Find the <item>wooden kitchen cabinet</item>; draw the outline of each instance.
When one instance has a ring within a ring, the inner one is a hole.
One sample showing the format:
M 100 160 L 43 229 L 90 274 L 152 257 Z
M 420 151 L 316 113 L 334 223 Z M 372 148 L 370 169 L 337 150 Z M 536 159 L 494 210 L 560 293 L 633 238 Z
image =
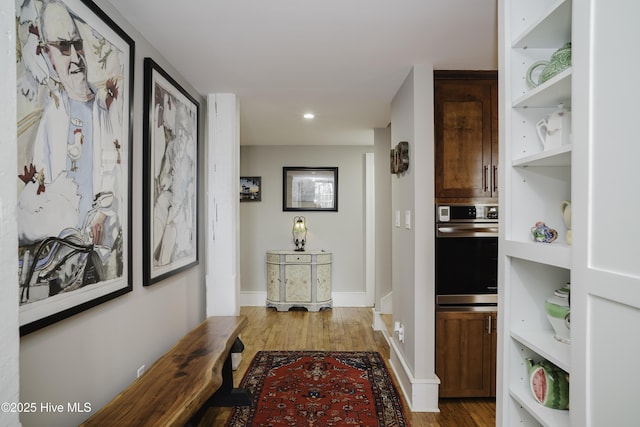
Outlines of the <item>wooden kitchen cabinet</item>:
M 497 312 L 443 311 L 436 311 L 436 372 L 441 382 L 439 392 L 439 397 L 494 397 L 496 392 L 496 376 Z
M 435 185 L 436 203 L 443 203 L 471 199 L 487 202 L 496 201 L 498 196 L 498 90 L 497 71 L 434 71 L 435 157 Z

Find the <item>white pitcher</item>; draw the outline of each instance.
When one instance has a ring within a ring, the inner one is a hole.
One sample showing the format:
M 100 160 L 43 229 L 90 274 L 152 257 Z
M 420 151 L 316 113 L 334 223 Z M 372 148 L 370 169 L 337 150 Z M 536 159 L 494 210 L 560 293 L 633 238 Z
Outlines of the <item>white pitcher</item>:
M 572 213 L 571 206 L 571 202 L 567 200 L 565 200 L 561 202 L 560 207 L 561 212 L 563 221 L 565 225 L 568 229 L 572 229 L 572 224 L 571 217 Z
M 558 110 L 552 113 L 538 122 L 536 126 L 539 137 L 543 145 L 544 150 L 555 149 L 567 144 L 570 142 L 571 126 L 571 112 L 564 108 L 561 103 Z
M 566 200 L 561 202 L 560 208 L 562 216 L 563 222 L 567 228 L 566 239 L 568 244 L 571 245 L 572 243 L 572 222 L 571 218 L 572 213 L 571 206 L 571 202 Z

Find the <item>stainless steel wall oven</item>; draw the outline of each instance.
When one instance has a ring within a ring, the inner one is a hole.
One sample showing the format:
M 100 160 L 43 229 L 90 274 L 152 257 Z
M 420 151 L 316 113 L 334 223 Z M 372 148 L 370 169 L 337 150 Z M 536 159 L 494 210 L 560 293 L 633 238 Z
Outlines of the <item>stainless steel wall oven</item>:
M 436 300 L 439 307 L 454 306 L 497 306 L 497 267 L 498 245 L 498 205 L 436 205 L 435 273 L 436 277 Z

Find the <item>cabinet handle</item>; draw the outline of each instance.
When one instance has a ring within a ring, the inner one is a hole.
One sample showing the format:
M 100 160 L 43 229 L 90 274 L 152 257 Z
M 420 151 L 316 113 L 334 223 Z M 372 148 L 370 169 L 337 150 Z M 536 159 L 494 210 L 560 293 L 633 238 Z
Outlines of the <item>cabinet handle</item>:
M 498 190 L 497 173 L 497 167 L 495 164 L 493 167 L 493 175 L 492 179 L 493 183 L 493 192 L 495 192 Z
M 488 325 L 487 330 L 489 335 L 493 334 L 492 333 L 492 317 L 490 314 L 488 317 Z
M 487 165 L 484 165 L 483 168 L 483 191 L 488 191 L 488 182 L 489 178 L 488 173 L 489 173 L 489 169 Z

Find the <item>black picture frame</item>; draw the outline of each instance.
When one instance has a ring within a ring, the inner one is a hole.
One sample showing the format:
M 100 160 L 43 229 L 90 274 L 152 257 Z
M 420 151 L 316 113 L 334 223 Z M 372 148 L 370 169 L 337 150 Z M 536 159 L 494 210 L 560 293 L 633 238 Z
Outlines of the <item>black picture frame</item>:
M 19 314 L 20 336 L 28 334 L 132 291 L 132 222 L 131 218 L 132 182 L 133 101 L 135 48 L 134 40 L 91 0 L 61 0 L 37 9 L 35 2 L 24 3 L 17 20 L 18 72 L 18 168 L 24 186 L 18 190 L 18 244 L 20 301 Z M 70 105 L 70 80 L 62 80 L 57 65 L 71 45 L 83 66 L 79 69 L 84 78 L 75 88 L 81 87 L 83 116 Z M 74 42 L 65 48 L 56 35 L 47 40 L 41 30 L 42 22 L 68 15 L 72 24 L 66 31 Z M 66 149 L 60 156 L 60 145 Z
M 262 181 L 261 177 L 257 176 L 244 176 L 240 178 L 240 193 L 239 191 L 240 202 L 260 202 L 262 199 Z
M 198 188 L 199 122 L 200 107 L 198 101 L 191 95 L 151 58 L 144 59 L 143 170 L 143 286 L 149 286 L 199 264 Z
M 283 168 L 283 193 L 282 197 L 283 207 L 283 211 L 317 211 L 338 212 L 338 167 L 293 167 L 287 166 Z

